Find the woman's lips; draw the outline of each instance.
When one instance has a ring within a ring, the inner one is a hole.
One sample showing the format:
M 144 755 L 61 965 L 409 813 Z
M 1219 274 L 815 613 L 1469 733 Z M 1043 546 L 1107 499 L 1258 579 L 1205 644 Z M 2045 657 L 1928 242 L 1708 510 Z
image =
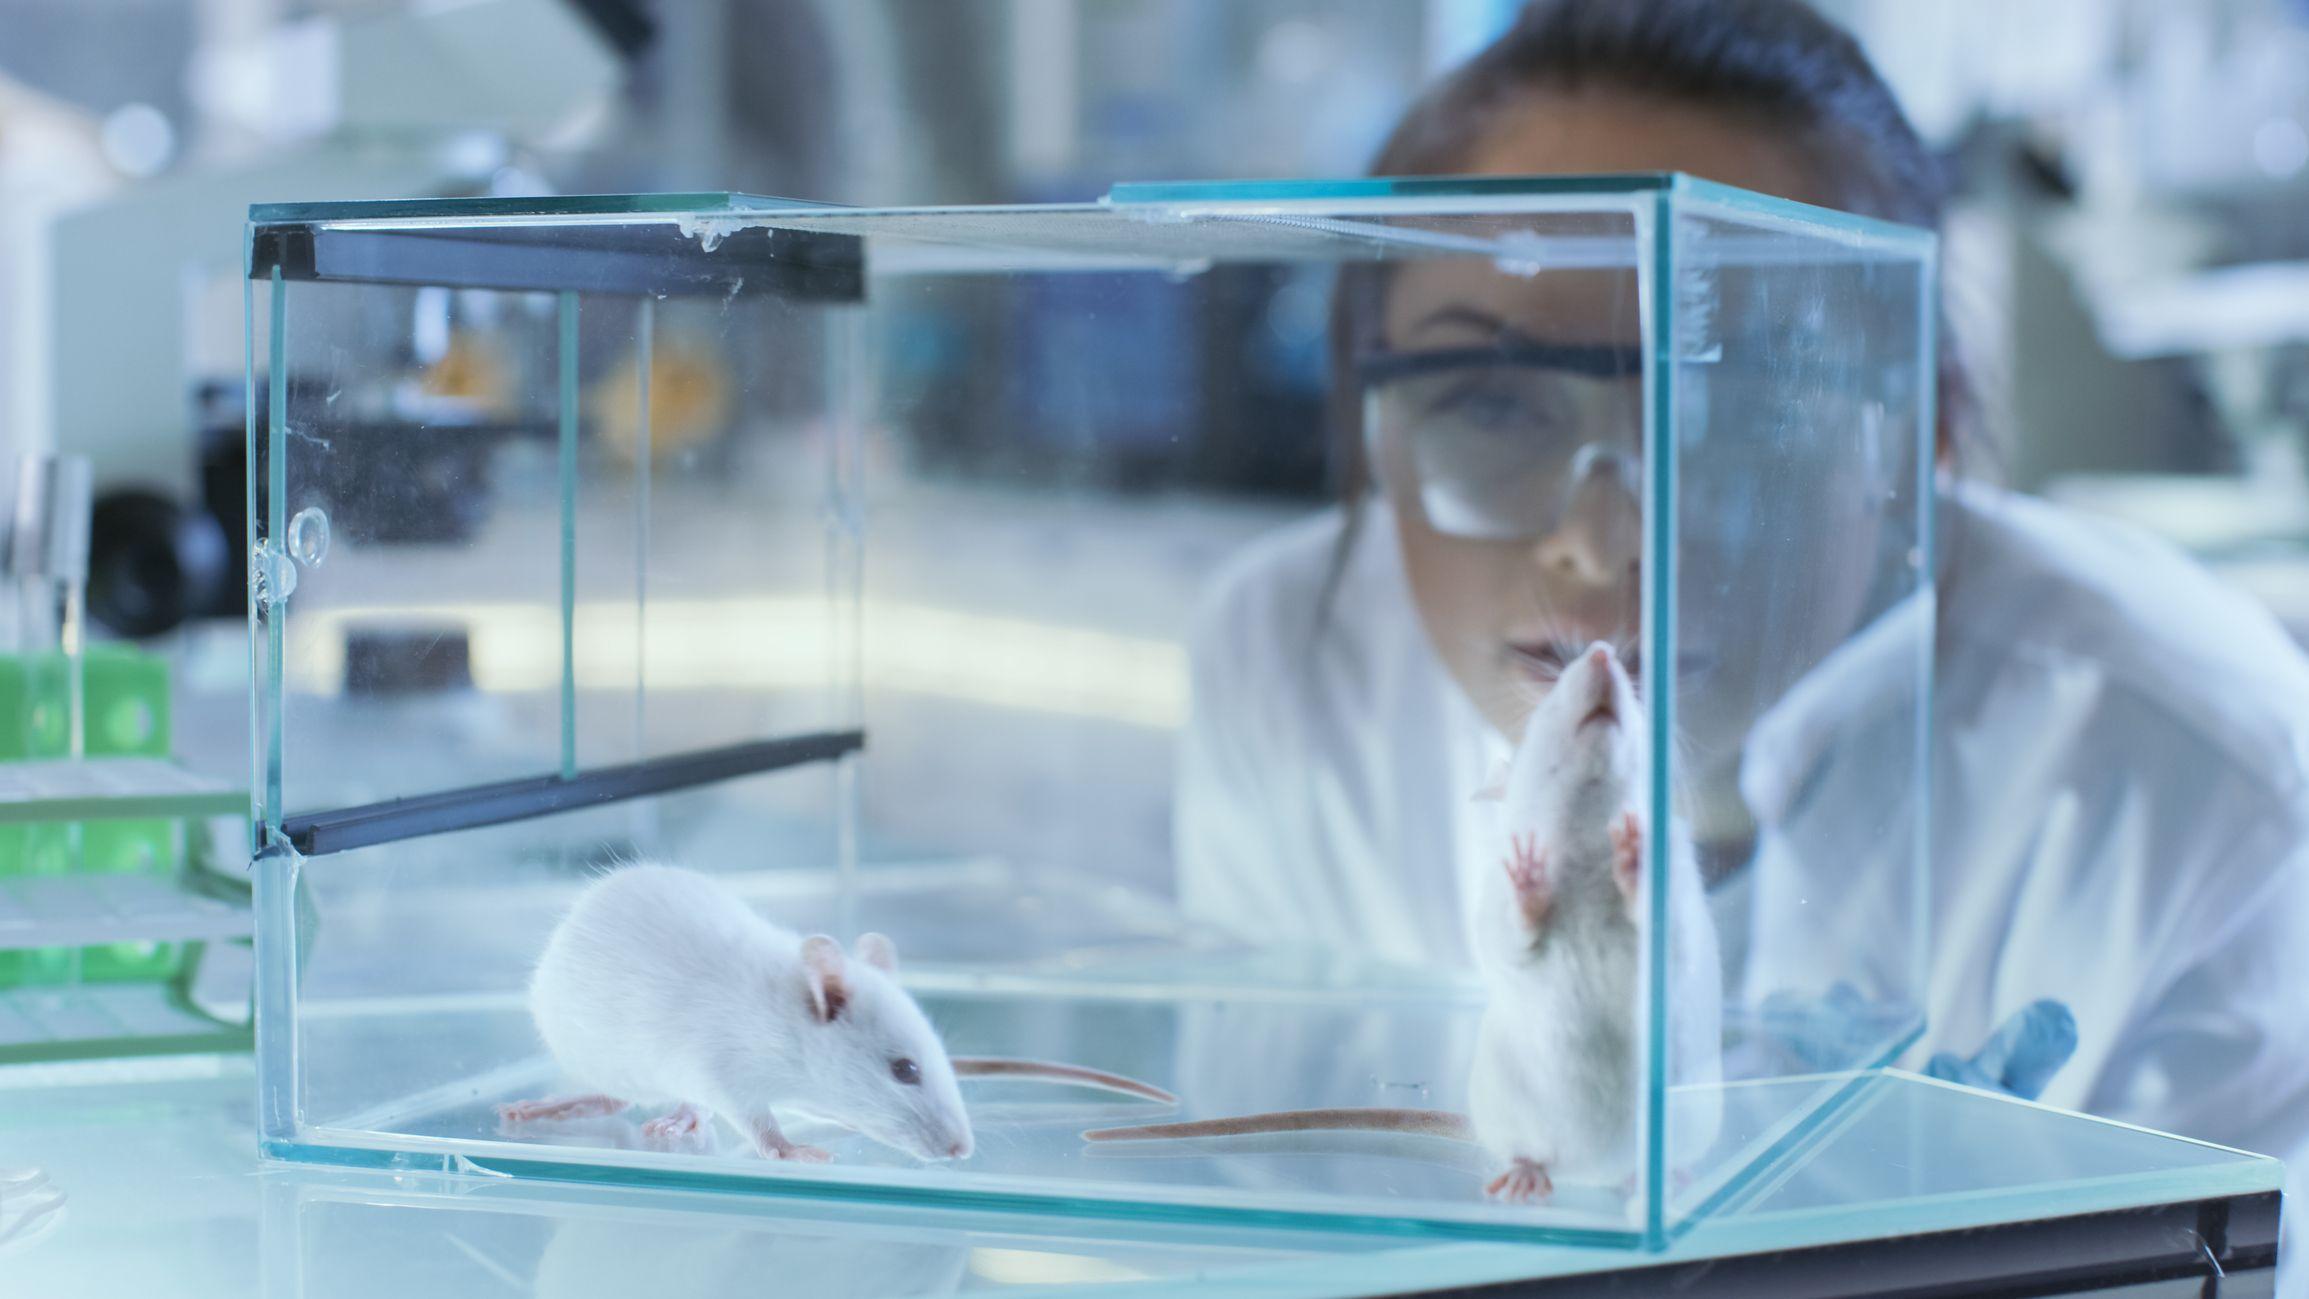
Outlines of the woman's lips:
M 1507 656 L 1510 666 L 1520 675 L 1530 679 L 1551 682 L 1558 678 L 1570 658 L 1555 644 L 1511 643 L 1507 647 Z
M 1510 669 L 1526 679 L 1542 683 L 1552 683 L 1560 677 L 1565 667 L 1595 639 L 1574 643 L 1562 640 L 1542 641 L 1509 641 L 1503 653 Z M 1687 684 L 1707 673 L 1715 664 L 1714 656 L 1699 650 L 1685 650 L 1677 655 L 1677 678 Z M 1620 662 L 1630 678 L 1640 688 L 1642 681 L 1643 654 L 1640 645 L 1630 644 L 1617 648 Z
M 1568 640 L 1511 641 L 1506 644 L 1506 655 L 1511 665 L 1526 675 L 1545 681 L 1554 681 L 1571 662 L 1589 646 L 1600 640 L 1608 642 L 1609 638 L 1599 636 L 1576 642 Z M 1624 669 L 1632 676 L 1639 670 L 1640 658 L 1638 650 L 1632 645 L 1617 650 Z

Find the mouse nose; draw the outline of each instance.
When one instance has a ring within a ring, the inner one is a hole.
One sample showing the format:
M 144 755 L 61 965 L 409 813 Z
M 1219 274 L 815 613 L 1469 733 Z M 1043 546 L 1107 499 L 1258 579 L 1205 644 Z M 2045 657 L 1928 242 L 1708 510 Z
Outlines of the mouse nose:
M 971 1142 L 967 1139 L 953 1141 L 948 1149 L 947 1154 L 948 1158 L 959 1159 L 966 1158 L 971 1152 Z
M 1608 644 L 1600 641 L 1590 646 L 1585 655 L 1591 667 L 1600 672 L 1608 673 L 1615 655 Z

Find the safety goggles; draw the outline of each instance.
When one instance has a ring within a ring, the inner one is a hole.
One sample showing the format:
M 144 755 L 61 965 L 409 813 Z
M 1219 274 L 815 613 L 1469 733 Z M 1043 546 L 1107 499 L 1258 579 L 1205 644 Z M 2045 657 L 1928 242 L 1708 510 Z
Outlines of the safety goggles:
M 1642 352 L 1633 346 L 1517 341 L 1485 346 L 1367 353 L 1357 361 L 1364 393 L 1367 448 L 1383 489 L 1400 501 L 1415 502 L 1428 525 L 1449 536 L 1505 541 L 1535 539 L 1555 529 L 1572 502 L 1585 491 L 1623 491 L 1632 504 L 1640 488 Z

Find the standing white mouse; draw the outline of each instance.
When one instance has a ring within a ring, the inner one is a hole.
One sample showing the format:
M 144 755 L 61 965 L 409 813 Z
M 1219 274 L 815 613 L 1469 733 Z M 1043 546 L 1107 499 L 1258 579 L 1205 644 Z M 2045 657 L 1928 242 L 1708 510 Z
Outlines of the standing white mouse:
M 1507 1169 L 1487 1187 L 1491 1195 L 1514 1202 L 1545 1200 L 1557 1179 L 1624 1185 L 1635 1173 L 1642 1091 L 1638 1051 L 1643 839 L 1649 793 L 1649 736 L 1640 700 L 1610 646 L 1598 643 L 1574 659 L 1531 715 L 1502 782 L 1500 869 L 1489 874 L 1476 899 L 1472 945 L 1490 990 L 1471 1067 L 1469 1116 L 1419 1109 L 1333 1109 L 1280 1112 L 1086 1132 L 1092 1142 L 1211 1138 L 1283 1132 L 1358 1130 L 1477 1140 Z M 1669 1011 L 1670 1155 L 1686 1165 L 1714 1141 L 1721 1118 L 1721 973 L 1716 935 L 1691 845 L 1673 825 L 1669 829 Z
M 1488 1188 L 1511 1202 L 1544 1199 L 1556 1177 L 1589 1182 L 1622 1181 L 1635 1172 L 1642 1096 L 1639 993 L 1644 955 L 1639 914 L 1650 781 L 1649 729 L 1632 684 L 1609 645 L 1598 643 L 1570 663 L 1527 721 L 1503 786 L 1501 869 L 1486 876 L 1473 927 L 1476 958 L 1490 988 L 1469 1089 L 1473 1135 L 1508 1168 Z M 1671 1088 L 1670 1155 L 1686 1163 L 1714 1140 L 1721 1118 L 1721 967 L 1713 924 L 1690 841 L 1671 824 L 1666 859 L 1668 897 L 1667 1064 Z
M 747 1135 L 763 1156 L 823 1162 L 827 1152 L 786 1140 L 771 1107 L 795 1107 L 927 1160 L 967 1157 L 973 1134 L 947 1052 L 923 1012 L 892 978 L 896 957 L 889 939 L 869 932 L 848 956 L 831 937 L 795 935 L 762 918 L 732 891 L 706 874 L 663 865 L 634 865 L 613 872 L 587 888 L 551 936 L 530 984 L 530 1010 L 551 1054 L 569 1076 L 597 1094 L 503 1106 L 499 1115 L 510 1123 L 611 1113 L 637 1102 L 679 1106 L 643 1127 L 653 1141 L 688 1136 L 717 1114 Z

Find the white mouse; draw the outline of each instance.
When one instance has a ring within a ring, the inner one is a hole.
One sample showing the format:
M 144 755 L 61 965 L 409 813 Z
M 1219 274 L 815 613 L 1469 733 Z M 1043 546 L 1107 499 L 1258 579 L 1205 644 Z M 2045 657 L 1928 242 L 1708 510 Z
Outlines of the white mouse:
M 1632 683 L 1609 646 L 1598 642 L 1573 660 L 1529 717 L 1504 781 L 1500 870 L 1488 874 L 1475 912 L 1474 954 L 1490 988 L 1470 1083 L 1470 1119 L 1474 1137 L 1508 1167 L 1488 1189 L 1512 1202 L 1545 1199 L 1556 1177 L 1585 1182 L 1622 1182 L 1636 1171 L 1642 1092 L 1639 1006 L 1645 828 L 1650 795 L 1650 728 Z M 1689 839 L 1668 826 L 1668 1080 L 1671 1086 L 1670 1155 L 1686 1165 L 1714 1140 L 1721 1117 L 1721 968 L 1713 922 Z
M 1649 726 L 1632 684 L 1609 646 L 1598 643 L 1576 657 L 1532 712 L 1502 782 L 1500 869 L 1488 874 L 1475 902 L 1472 946 L 1490 990 L 1471 1066 L 1469 1115 L 1414 1109 L 1334 1109 L 1270 1113 L 1087 1132 L 1092 1142 L 1203 1138 L 1309 1131 L 1377 1131 L 1476 1140 L 1505 1168 L 1487 1191 L 1511 1203 L 1545 1200 L 1556 1179 L 1625 1186 L 1635 1174 L 1642 1091 L 1638 1049 L 1643 845 L 1649 798 Z M 1721 1118 L 1721 973 L 1716 935 L 1691 845 L 1672 824 L 1668 860 L 1670 1024 L 1670 1154 L 1686 1167 L 1714 1141 Z
M 632 865 L 588 886 L 550 937 L 530 985 L 530 1007 L 545 1044 L 566 1074 L 595 1094 L 499 1107 L 507 1124 L 618 1112 L 633 1103 L 677 1105 L 642 1129 L 653 1140 L 685 1139 L 716 1115 L 740 1129 L 763 1156 L 823 1162 L 826 1151 L 789 1142 L 780 1131 L 772 1106 L 791 1106 L 927 1160 L 967 1157 L 973 1148 L 972 1130 L 947 1053 L 924 1013 L 894 980 L 895 952 L 888 938 L 864 934 L 850 955 L 826 935 L 802 937 L 769 923 L 724 885 L 703 873 L 662 865 Z

